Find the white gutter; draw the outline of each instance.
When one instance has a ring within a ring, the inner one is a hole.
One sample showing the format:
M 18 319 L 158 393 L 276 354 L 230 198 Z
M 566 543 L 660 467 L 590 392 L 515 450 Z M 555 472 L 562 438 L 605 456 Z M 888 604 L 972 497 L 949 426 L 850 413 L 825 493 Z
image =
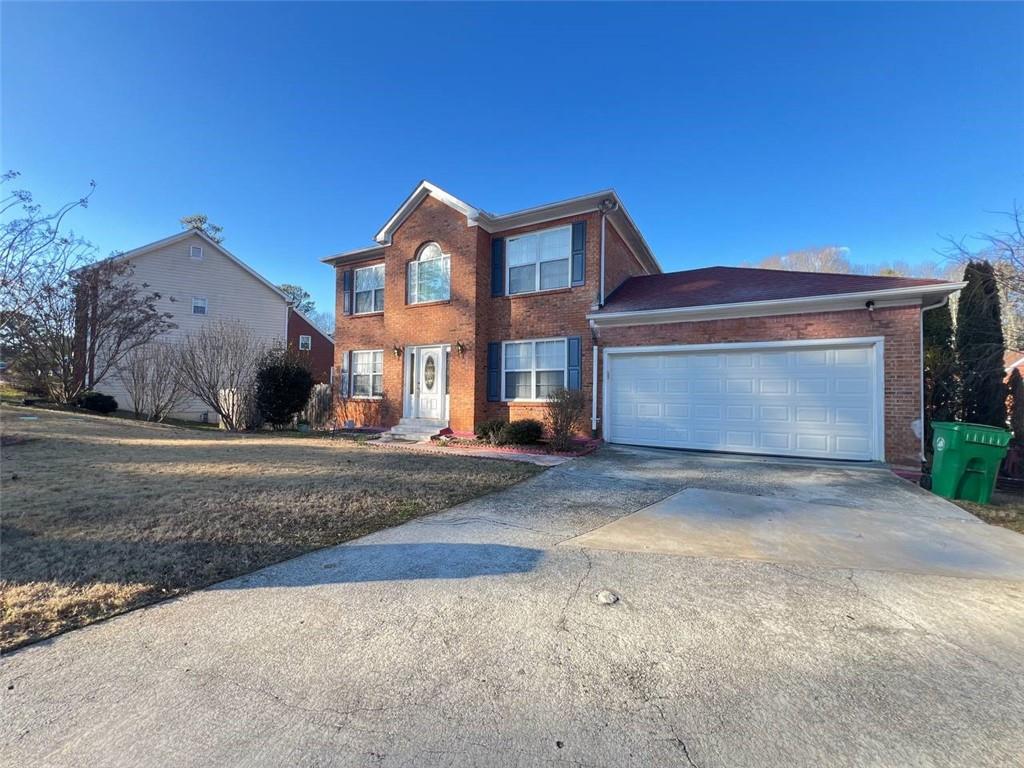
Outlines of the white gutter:
M 592 348 L 593 357 L 592 362 L 592 416 L 591 420 L 592 426 L 592 436 L 596 432 L 598 419 L 597 415 L 598 401 L 598 347 L 595 343 Z
M 838 294 L 684 307 L 676 307 L 616 312 L 601 312 L 588 314 L 587 318 L 599 326 L 629 325 L 680 322 L 729 316 L 746 317 L 762 315 L 797 313 L 840 308 L 834 305 L 846 305 L 843 309 L 853 309 L 861 307 L 868 301 L 873 301 L 879 308 L 886 305 L 892 306 L 905 305 L 923 297 L 938 294 L 946 296 L 964 287 L 966 282 L 959 282 Z

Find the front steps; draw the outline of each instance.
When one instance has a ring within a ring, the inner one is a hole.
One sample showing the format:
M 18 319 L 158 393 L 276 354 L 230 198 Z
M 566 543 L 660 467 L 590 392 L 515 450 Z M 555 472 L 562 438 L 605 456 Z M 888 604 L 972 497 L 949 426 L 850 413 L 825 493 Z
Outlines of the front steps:
M 419 442 L 427 442 L 442 430 L 448 427 L 448 422 L 444 420 L 409 418 L 402 417 L 398 424 L 382 435 L 381 439 L 385 441 L 396 440 Z

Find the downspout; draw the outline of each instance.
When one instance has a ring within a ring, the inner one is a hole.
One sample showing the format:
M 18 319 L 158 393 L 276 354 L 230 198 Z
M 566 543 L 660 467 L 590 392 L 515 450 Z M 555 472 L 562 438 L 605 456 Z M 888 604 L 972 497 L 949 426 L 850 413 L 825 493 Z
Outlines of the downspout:
M 598 307 L 604 306 L 605 292 L 605 251 L 606 229 L 606 212 L 602 210 L 601 216 L 600 237 L 600 251 L 599 286 Z
M 925 437 L 926 433 L 925 424 L 924 379 L 924 336 L 923 329 L 925 312 L 931 310 L 947 306 L 951 295 L 947 294 L 940 303 L 926 307 L 922 307 L 919 327 L 920 335 L 919 354 L 920 352 L 920 419 L 920 458 L 923 470 L 925 459 Z
M 606 295 L 605 267 L 606 239 L 606 219 L 608 214 L 617 210 L 619 206 L 617 202 L 610 198 L 601 201 L 599 208 L 601 215 L 600 238 L 599 290 L 598 301 L 598 308 L 603 307 Z
M 592 417 L 591 421 L 592 425 L 592 436 L 597 432 L 598 415 L 598 345 L 595 343 L 592 348 Z

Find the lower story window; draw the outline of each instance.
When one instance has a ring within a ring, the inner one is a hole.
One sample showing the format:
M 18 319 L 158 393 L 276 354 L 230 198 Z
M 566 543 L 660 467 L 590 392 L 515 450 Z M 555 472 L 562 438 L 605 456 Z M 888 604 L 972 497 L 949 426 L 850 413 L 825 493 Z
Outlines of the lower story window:
M 311 351 L 311 335 L 299 335 L 299 351 Z
M 566 386 L 567 354 L 565 338 L 515 342 L 504 342 L 503 347 L 503 400 L 545 400 L 551 397 L 556 390 Z
M 374 350 L 372 351 L 358 351 L 352 352 L 352 394 L 356 397 L 373 397 L 382 396 L 383 392 L 382 372 L 383 366 L 383 350 Z

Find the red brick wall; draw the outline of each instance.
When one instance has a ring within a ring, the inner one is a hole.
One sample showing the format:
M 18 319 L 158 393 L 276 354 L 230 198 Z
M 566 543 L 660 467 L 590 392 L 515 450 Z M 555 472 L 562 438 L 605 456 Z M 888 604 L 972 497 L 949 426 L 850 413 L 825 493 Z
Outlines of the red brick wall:
M 293 310 L 289 307 L 288 320 L 288 347 L 308 357 L 315 381 L 319 383 L 327 383 L 330 379 L 330 374 L 334 353 L 334 347 L 333 343 Z M 311 339 L 311 350 L 307 352 L 301 351 L 299 345 L 299 335 L 309 335 Z
M 885 453 L 887 462 L 915 466 L 919 464 L 920 440 L 914 435 L 912 423 L 920 417 L 921 378 L 920 359 L 920 310 L 916 307 L 876 309 L 873 313 L 863 310 L 638 326 L 601 329 L 599 342 L 602 347 L 796 340 L 821 338 L 884 337 Z
M 605 262 L 606 273 L 605 284 L 605 299 L 629 277 L 647 273 L 611 223 L 606 225 Z
M 385 249 L 385 285 L 384 312 L 372 315 L 344 315 L 343 270 L 382 262 L 379 256 L 356 264 L 347 264 L 336 269 L 336 342 L 335 367 L 340 366 L 342 351 L 383 349 L 383 386 L 389 406 L 378 425 L 387 427 L 394 425 L 402 414 L 403 376 L 403 358 L 394 356 L 393 348 L 442 343 L 452 345 L 450 380 L 451 399 L 450 422 L 455 431 L 472 432 L 478 378 L 475 364 L 477 357 L 476 343 L 477 271 L 480 257 L 482 229 L 467 226 L 466 216 L 428 196 L 393 234 L 392 244 Z M 443 252 L 451 255 L 451 297 L 449 301 L 418 305 L 406 305 L 406 265 L 415 258 L 420 246 L 429 241 L 437 241 Z M 466 347 L 466 353 L 460 356 L 454 347 L 460 340 Z M 490 282 L 485 273 L 482 283 Z

